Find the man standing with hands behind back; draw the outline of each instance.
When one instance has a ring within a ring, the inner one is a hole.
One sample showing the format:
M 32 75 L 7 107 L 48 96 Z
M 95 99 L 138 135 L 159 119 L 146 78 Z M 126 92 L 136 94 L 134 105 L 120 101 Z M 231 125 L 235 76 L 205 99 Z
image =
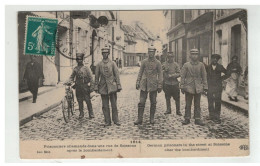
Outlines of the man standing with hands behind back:
M 137 121 L 134 122 L 134 125 L 142 124 L 143 120 L 143 115 L 146 101 L 148 93 L 149 93 L 150 103 L 151 103 L 150 110 L 150 123 L 152 124 L 156 123 L 154 121 L 154 117 L 156 109 L 156 105 L 157 91 L 159 94 L 162 90 L 163 75 L 161 63 L 155 57 L 155 53 L 156 49 L 153 47 L 149 47 L 148 50 L 148 58 L 142 61 L 137 80 L 136 85 L 136 89 L 139 90 L 140 88 L 140 101 L 138 104 L 138 117 Z
M 207 92 L 208 87 L 207 82 L 207 74 L 203 63 L 199 61 L 199 53 L 198 49 L 191 49 L 190 53 L 191 53 L 190 57 L 191 61 L 184 64 L 181 71 L 181 90 L 184 95 L 185 92 L 185 100 L 186 104 L 185 109 L 185 117 L 184 115 L 185 120 L 181 124 L 186 125 L 190 123 L 191 115 L 191 111 L 192 101 L 194 97 L 194 112 L 195 124 L 197 125 L 201 125 L 201 126 L 205 125 L 201 120 L 201 114 L 200 116 L 201 111 L 200 104 L 201 95 L 202 91 Z
M 171 98 L 172 96 L 175 101 L 176 107 L 176 114 L 180 116 L 182 115 L 180 111 L 180 94 L 179 81 L 176 79 L 180 77 L 180 68 L 178 64 L 179 63 L 174 62 L 174 57 L 173 52 L 168 52 L 167 59 L 167 60 L 163 65 L 163 89 L 165 93 L 165 95 L 167 110 L 165 113 L 166 114 L 171 114 Z

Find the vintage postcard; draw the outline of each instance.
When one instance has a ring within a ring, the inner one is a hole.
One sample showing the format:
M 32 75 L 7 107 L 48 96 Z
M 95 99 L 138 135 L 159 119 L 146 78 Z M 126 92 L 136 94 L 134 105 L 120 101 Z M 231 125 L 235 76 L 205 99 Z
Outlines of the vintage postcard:
M 249 140 L 249 118 L 248 77 L 247 10 L 241 9 L 167 9 L 163 10 L 112 10 L 20 11 L 16 14 L 18 19 L 19 101 L 20 159 L 78 159 L 101 158 L 151 158 L 248 156 L 250 151 Z

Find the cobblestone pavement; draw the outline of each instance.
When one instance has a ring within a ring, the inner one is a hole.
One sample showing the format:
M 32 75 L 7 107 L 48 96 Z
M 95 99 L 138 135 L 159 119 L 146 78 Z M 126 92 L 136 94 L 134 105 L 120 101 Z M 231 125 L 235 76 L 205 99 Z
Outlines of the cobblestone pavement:
M 210 121 L 206 120 L 206 116 L 208 116 L 207 101 L 206 97 L 203 96 L 201 100 L 202 118 L 206 124 L 205 126 L 198 126 L 194 124 L 194 120 L 191 121 L 191 124 L 184 126 L 181 123 L 184 117 L 175 115 L 175 104 L 172 100 L 172 114 L 168 115 L 163 115 L 166 109 L 166 105 L 163 91 L 157 96 L 157 110 L 155 116 L 155 125 L 149 125 L 149 110 L 150 104 L 149 99 L 147 99 L 144 117 L 144 122 L 142 125 L 134 126 L 133 122 L 137 119 L 137 104 L 139 100 L 139 91 L 135 90 L 135 84 L 139 68 L 135 68 L 127 68 L 120 76 L 123 89 L 118 95 L 118 100 L 119 118 L 121 122 L 121 126 L 113 125 L 109 127 L 103 127 L 104 121 L 104 117 L 102 112 L 100 95 L 95 95 L 92 101 L 95 117 L 94 119 L 89 119 L 85 104 L 85 113 L 86 117 L 80 120 L 78 118 L 78 107 L 76 104 L 76 113 L 68 124 L 64 122 L 61 109 L 61 105 L 49 111 L 20 127 L 20 136 L 21 140 L 69 140 L 74 139 L 91 140 L 95 139 L 99 140 L 104 139 L 133 139 L 137 140 L 142 139 L 186 139 L 203 138 L 207 139 L 218 138 L 248 138 L 249 126 L 248 117 L 239 112 L 232 110 L 226 106 L 222 106 L 222 124 L 216 124 Z M 184 99 L 184 95 L 181 95 L 181 111 L 183 115 L 185 104 Z

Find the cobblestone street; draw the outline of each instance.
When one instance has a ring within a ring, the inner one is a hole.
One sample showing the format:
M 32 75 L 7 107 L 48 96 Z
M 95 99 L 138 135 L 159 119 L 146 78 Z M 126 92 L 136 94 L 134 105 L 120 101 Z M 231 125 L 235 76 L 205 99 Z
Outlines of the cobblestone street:
M 135 127 L 133 123 L 137 118 L 137 105 L 139 101 L 139 92 L 135 88 L 136 79 L 139 68 L 137 67 L 124 69 L 120 77 L 123 90 L 118 95 L 118 109 L 121 126 L 117 126 L 113 124 L 109 127 L 103 128 L 104 118 L 102 111 L 101 98 L 97 93 L 92 100 L 95 118 L 89 120 L 86 105 L 84 105 L 85 111 L 85 117 L 81 120 L 78 119 L 78 106 L 76 103 L 76 114 L 74 115 L 69 123 L 65 123 L 62 114 L 61 105 L 45 113 L 20 127 L 20 136 L 21 140 L 63 140 L 80 139 L 84 140 L 119 139 L 132 139 L 136 140 L 143 139 L 186 139 L 203 138 L 207 139 L 218 138 L 248 138 L 249 126 L 248 117 L 241 113 L 233 110 L 223 105 L 221 114 L 222 122 L 221 124 L 216 124 L 205 119 L 208 115 L 208 109 L 207 98 L 203 95 L 201 100 L 202 120 L 207 124 L 204 126 L 196 126 L 193 119 L 190 124 L 184 127 L 181 123 L 183 120 L 183 116 L 177 116 L 175 113 L 175 104 L 172 99 L 172 114 L 168 115 L 163 115 L 166 110 L 166 105 L 163 91 L 157 96 L 157 110 L 155 116 L 155 124 L 150 126 L 149 119 L 150 100 L 147 99 L 144 117 L 144 124 Z M 185 106 L 184 95 L 181 94 L 181 111 L 183 115 Z

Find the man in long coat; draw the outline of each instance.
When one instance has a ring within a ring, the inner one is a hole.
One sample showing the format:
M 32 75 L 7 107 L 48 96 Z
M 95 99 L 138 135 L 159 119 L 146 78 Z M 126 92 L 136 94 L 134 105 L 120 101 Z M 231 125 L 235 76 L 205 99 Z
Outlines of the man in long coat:
M 36 57 L 33 55 L 30 56 L 31 60 L 31 61 L 27 63 L 23 79 L 28 81 L 27 82 L 27 83 L 29 91 L 32 93 L 33 97 L 33 103 L 37 103 L 36 102 L 38 91 L 39 79 L 42 78 L 44 82 L 44 77 L 42 69 L 40 65 L 36 60 Z
M 102 104 L 102 108 L 105 120 L 105 126 L 111 126 L 111 120 L 109 104 L 109 99 L 111 104 L 112 110 L 112 119 L 114 123 L 118 126 L 120 126 L 121 125 L 119 121 L 118 115 L 117 102 L 117 92 L 119 92 L 122 90 L 119 75 L 119 71 L 117 67 L 116 63 L 109 59 L 108 56 L 110 54 L 110 50 L 109 47 L 103 47 L 102 52 L 103 60 L 97 64 L 95 74 L 95 91 L 100 94 L 101 94 Z
M 190 57 L 191 61 L 184 64 L 181 71 L 181 85 L 180 85 L 182 93 L 185 93 L 185 99 L 186 103 L 185 110 L 185 115 L 184 117 L 185 119 L 182 124 L 186 125 L 190 123 L 191 115 L 191 111 L 192 101 L 194 98 L 194 112 L 195 124 L 203 126 L 204 124 L 201 120 L 201 114 L 200 116 L 201 111 L 200 104 L 201 94 L 203 91 L 207 91 L 208 87 L 207 82 L 207 74 L 203 63 L 199 61 L 199 54 L 198 49 L 193 49 L 190 51 L 191 55 Z
M 148 58 L 142 61 L 138 76 L 136 83 L 136 89 L 139 90 L 140 88 L 140 101 L 138 105 L 138 117 L 137 121 L 134 122 L 135 125 L 142 124 L 143 119 L 143 115 L 145 107 L 145 105 L 148 93 L 149 93 L 150 103 L 151 103 L 150 110 L 150 123 L 152 124 L 156 123 L 154 121 L 154 117 L 156 109 L 156 104 L 157 92 L 159 93 L 162 91 L 163 75 L 161 63 L 155 57 L 155 50 L 157 50 L 153 47 L 149 47 L 148 50 Z

